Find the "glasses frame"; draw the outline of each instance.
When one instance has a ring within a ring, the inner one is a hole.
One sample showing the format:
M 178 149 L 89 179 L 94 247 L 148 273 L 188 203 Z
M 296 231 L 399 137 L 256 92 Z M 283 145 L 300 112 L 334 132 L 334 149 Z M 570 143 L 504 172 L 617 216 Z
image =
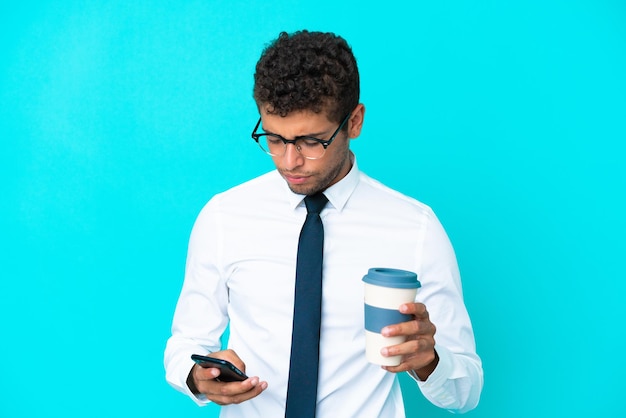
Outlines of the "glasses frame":
M 278 134 L 261 132 L 257 134 L 257 130 L 261 124 L 262 118 L 260 117 L 252 132 L 251 136 L 263 151 L 267 154 L 274 157 L 283 157 L 286 153 L 288 143 L 289 144 L 293 144 L 298 153 L 307 159 L 314 160 L 322 158 L 325 154 L 327 148 L 334 140 L 351 116 L 351 112 L 347 114 L 336 130 L 328 140 L 324 140 L 310 136 L 299 136 L 291 140 L 285 138 Z M 301 153 L 301 147 L 298 146 L 297 142 L 302 140 L 315 141 L 322 145 L 324 149 L 323 153 L 318 157 L 312 157 L 306 156 Z M 261 137 L 269 137 L 267 136 L 279 139 L 283 142 L 284 146 L 282 154 L 272 153 L 261 145 L 260 140 Z

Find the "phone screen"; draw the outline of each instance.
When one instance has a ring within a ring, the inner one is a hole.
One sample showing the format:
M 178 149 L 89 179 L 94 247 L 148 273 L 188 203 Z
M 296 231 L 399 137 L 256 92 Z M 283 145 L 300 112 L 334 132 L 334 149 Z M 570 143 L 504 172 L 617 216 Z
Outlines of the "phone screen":
M 194 354 L 191 357 L 194 362 L 204 368 L 216 368 L 220 369 L 220 374 L 216 380 L 224 382 L 242 381 L 248 378 L 244 373 L 231 363 L 228 361 L 211 357 Z

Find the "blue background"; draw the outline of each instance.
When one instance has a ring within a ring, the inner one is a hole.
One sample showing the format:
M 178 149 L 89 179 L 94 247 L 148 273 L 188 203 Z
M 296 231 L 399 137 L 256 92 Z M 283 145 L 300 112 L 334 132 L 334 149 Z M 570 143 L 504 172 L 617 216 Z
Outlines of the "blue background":
M 321 1 L 144 1 L 38 1 L 3 2 L 0 9 L 0 417 L 216 416 L 217 407 L 200 408 L 165 384 L 162 354 L 182 279 L 189 231 L 200 208 L 213 194 L 269 170 L 273 166 L 248 137 L 258 116 L 251 96 L 253 67 L 263 47 L 282 30 L 312 29 L 338 32 L 352 44 L 362 73 L 362 100 L 367 107 L 364 131 L 352 144 L 364 172 L 434 207 L 455 245 L 486 378 L 481 404 L 467 416 L 486 417 L 621 416 L 625 362 L 623 353 L 625 192 L 624 143 L 626 139 L 626 4 L 617 0 L 377 2 Z M 450 415 L 428 404 L 402 377 L 409 416 L 442 417 Z

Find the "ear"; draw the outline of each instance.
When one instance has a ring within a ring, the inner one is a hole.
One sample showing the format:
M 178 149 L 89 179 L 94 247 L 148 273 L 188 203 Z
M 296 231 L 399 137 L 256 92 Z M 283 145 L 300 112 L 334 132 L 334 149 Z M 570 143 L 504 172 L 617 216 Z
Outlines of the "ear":
M 350 139 L 357 138 L 360 134 L 362 128 L 364 117 L 365 110 L 365 106 L 360 102 L 355 108 L 352 113 L 348 122 L 348 136 Z

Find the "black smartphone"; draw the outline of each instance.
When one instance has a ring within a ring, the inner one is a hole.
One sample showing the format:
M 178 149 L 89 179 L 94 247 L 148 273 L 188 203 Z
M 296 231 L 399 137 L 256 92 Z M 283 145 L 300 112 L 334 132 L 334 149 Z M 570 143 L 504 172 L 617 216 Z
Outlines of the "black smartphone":
M 191 359 L 203 368 L 217 368 L 220 370 L 220 374 L 216 380 L 226 382 L 242 381 L 248 378 L 246 375 L 229 361 L 211 357 L 196 354 L 192 354 Z

